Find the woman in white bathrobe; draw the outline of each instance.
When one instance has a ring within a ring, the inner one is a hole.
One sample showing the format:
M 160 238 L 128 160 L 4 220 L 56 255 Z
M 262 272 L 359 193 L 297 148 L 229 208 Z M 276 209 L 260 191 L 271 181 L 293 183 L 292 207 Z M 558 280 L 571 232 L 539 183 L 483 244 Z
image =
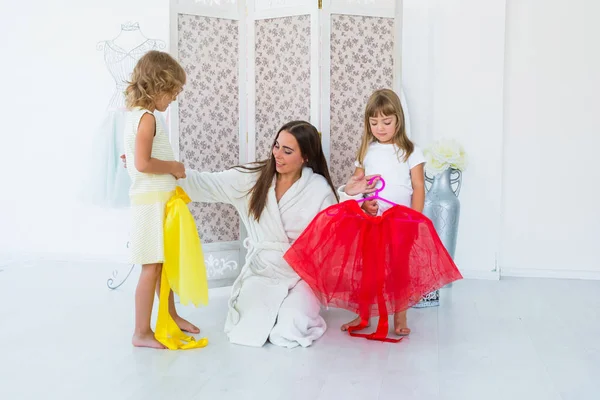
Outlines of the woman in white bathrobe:
M 186 170 L 186 178 L 178 182 L 194 202 L 219 202 L 234 205 L 248 232 L 248 237 L 244 242 L 247 252 L 246 261 L 239 276 L 233 285 L 225 327 L 225 332 L 232 343 L 243 345 L 261 347 L 268 341 L 276 345 L 289 348 L 299 346 L 308 347 L 326 331 L 326 323 L 320 315 L 320 305 L 310 288 L 292 269 L 282 257 L 318 212 L 338 202 L 336 191 L 332 184 L 317 129 L 307 122 L 295 121 L 282 126 L 274 139 L 271 158 L 245 166 L 240 166 L 216 173 Z

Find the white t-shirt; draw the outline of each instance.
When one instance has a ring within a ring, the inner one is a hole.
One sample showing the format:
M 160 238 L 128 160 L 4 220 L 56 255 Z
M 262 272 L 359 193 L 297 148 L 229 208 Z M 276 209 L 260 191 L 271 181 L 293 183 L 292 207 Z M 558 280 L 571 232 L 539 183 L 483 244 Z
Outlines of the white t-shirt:
M 354 166 L 365 169 L 365 176 L 376 174 L 381 175 L 385 181 L 385 189 L 379 193 L 379 196 L 397 204 L 410 207 L 413 193 L 410 170 L 416 166 L 425 162 L 425 158 L 421 149 L 415 146 L 413 153 L 409 156 L 407 162 L 404 162 L 403 151 L 398 151 L 398 147 L 394 144 L 382 144 L 378 142 L 374 142 L 370 144 L 362 166 L 356 161 Z M 392 206 L 387 203 L 379 201 L 379 214 Z

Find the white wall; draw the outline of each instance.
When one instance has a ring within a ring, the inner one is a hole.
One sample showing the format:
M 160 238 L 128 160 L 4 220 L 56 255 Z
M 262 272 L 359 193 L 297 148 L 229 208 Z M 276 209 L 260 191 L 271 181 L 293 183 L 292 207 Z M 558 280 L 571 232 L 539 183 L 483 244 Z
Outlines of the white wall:
M 600 50 L 595 42 L 600 35 L 600 4 L 593 0 L 507 0 L 451 0 L 404 0 L 403 78 L 411 112 L 412 132 L 418 144 L 424 147 L 440 136 L 453 137 L 461 141 L 471 158 L 460 197 L 462 207 L 456 261 L 466 276 L 492 277 L 497 259 L 508 274 L 542 274 L 547 270 L 562 271 L 563 276 L 598 276 L 600 265 L 594 251 L 600 232 L 600 213 L 596 207 L 594 145 L 600 145 L 600 124 L 595 116 L 599 108 L 600 78 Z M 0 202 L 0 253 L 49 253 L 58 257 L 83 256 L 101 258 L 126 255 L 127 217 L 125 212 L 105 211 L 83 206 L 74 196 L 84 177 L 82 148 L 87 147 L 114 88 L 96 43 L 116 36 L 123 21 L 138 20 L 146 36 L 168 42 L 168 0 L 105 0 L 92 7 L 86 2 L 67 0 L 48 2 L 34 0 L 26 2 L 12 2 L 0 12 L 0 32 L 3 37 L 3 95 L 0 100 L 5 117 L 1 134 L 3 186 Z
M 138 21 L 146 36 L 164 40 L 168 45 L 168 0 L 98 0 L 93 7 L 88 1 L 69 0 L 55 1 L 30 0 L 8 2 L 0 14 L 0 33 L 2 37 L 2 59 L 0 73 L 3 78 L 1 104 L 3 115 L 1 138 L 2 156 L 0 160 L 3 182 L 0 199 L 0 253 L 36 253 L 98 258 L 127 253 L 125 246 L 128 238 L 127 213 L 99 210 L 81 205 L 76 197 L 84 177 L 84 153 L 103 115 L 115 85 L 104 66 L 102 52 L 96 50 L 97 42 L 115 37 L 119 32 L 121 23 L 131 20 Z
M 499 252 L 501 197 L 503 118 L 503 93 L 505 14 L 505 0 L 404 0 L 403 78 L 409 106 L 414 140 L 423 148 L 439 137 L 456 138 L 464 147 L 471 163 L 463 176 L 463 186 L 460 194 L 461 210 L 456 257 L 457 264 L 465 276 L 491 278 L 497 278 L 496 261 Z
M 503 274 L 600 278 L 600 257 L 597 251 L 600 238 L 599 182 L 597 177 L 598 153 L 600 146 L 600 48 L 597 41 L 600 37 L 600 3 L 596 0 L 509 0 L 507 11 L 507 26 L 504 170 L 503 190 L 504 194 L 501 265 Z
M 596 43 L 600 33 L 600 2 L 593 0 L 560 1 L 556 0 L 405 0 L 404 30 L 403 79 L 411 112 L 414 138 L 422 146 L 441 136 L 455 137 L 462 142 L 470 158 L 469 168 L 464 175 L 464 185 L 460 197 L 462 207 L 456 260 L 464 275 L 484 275 L 492 270 L 496 259 L 504 275 L 529 276 L 546 276 L 600 279 L 600 259 L 595 250 L 600 233 L 600 217 L 594 173 L 596 148 L 600 145 L 600 122 L 596 116 L 600 107 L 600 49 Z

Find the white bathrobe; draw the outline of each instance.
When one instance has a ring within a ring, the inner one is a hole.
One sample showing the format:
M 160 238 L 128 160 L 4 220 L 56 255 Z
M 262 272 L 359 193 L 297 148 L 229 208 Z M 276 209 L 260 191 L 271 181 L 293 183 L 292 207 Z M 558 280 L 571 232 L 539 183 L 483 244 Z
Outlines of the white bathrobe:
M 178 182 L 194 202 L 219 202 L 231 204 L 236 208 L 248 232 L 248 238 L 243 242 L 248 252 L 240 274 L 233 285 L 225 327 L 225 332 L 232 343 L 260 347 L 268 340 L 276 345 L 284 347 L 309 346 L 326 331 L 326 323 L 320 315 L 320 304 L 307 284 L 301 280 L 283 258 L 284 254 L 316 215 L 320 211 L 336 203 L 336 198 L 324 177 L 305 167 L 299 180 L 293 184 L 277 203 L 274 183 L 269 190 L 267 201 L 259 222 L 249 215 L 248 206 L 250 197 L 246 194 L 256 181 L 257 174 L 243 172 L 232 169 L 215 173 L 186 170 L 187 178 Z

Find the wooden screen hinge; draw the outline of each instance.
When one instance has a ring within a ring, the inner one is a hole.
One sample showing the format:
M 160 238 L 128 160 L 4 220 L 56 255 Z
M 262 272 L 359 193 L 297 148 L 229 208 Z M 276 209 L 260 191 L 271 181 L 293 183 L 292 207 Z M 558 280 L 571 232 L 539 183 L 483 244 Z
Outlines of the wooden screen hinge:
M 318 9 L 322 9 L 322 0 L 318 0 Z

